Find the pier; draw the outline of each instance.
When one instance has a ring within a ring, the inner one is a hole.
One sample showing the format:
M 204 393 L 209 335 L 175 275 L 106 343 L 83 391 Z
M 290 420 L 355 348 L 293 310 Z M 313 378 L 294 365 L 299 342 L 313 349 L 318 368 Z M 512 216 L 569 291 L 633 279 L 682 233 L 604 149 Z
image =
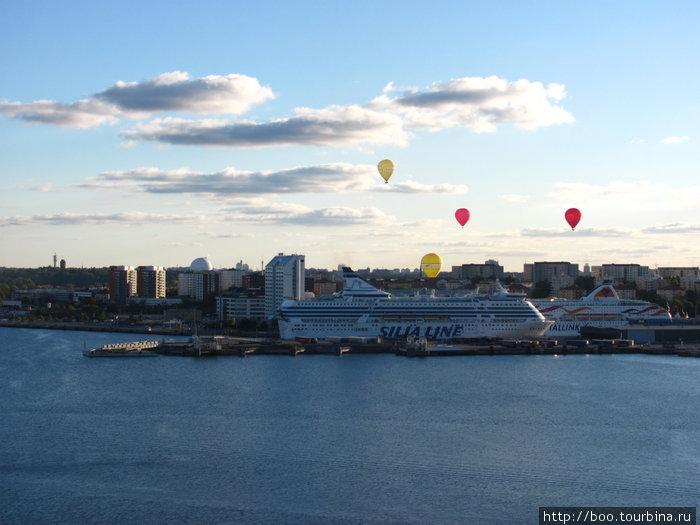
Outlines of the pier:
M 608 354 L 637 354 L 700 357 L 700 344 L 653 343 L 637 344 L 630 340 L 570 340 L 561 342 L 546 340 L 505 340 L 474 344 L 431 343 L 425 338 L 409 338 L 399 341 L 348 342 L 328 341 L 300 342 L 269 339 L 261 340 L 214 336 L 192 338 L 188 341 L 140 341 L 111 344 L 84 352 L 91 357 L 102 356 L 121 356 L 152 355 L 181 356 L 202 358 L 224 356 L 246 357 L 260 355 L 294 356 L 307 355 L 332 355 L 340 357 L 350 354 L 391 354 L 408 357 L 487 356 L 512 355 L 585 355 Z

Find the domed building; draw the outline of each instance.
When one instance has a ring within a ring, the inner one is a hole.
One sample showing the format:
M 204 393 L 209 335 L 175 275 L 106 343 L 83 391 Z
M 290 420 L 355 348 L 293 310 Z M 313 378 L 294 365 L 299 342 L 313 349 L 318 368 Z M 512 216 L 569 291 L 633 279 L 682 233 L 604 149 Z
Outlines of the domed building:
M 190 271 L 201 272 L 208 272 L 213 270 L 213 266 L 209 260 L 205 257 L 197 257 L 190 265 Z
M 188 271 L 178 274 L 178 295 L 182 297 L 184 296 L 193 298 L 197 300 L 202 300 L 211 295 L 217 295 L 219 288 L 219 274 L 213 271 L 213 266 L 207 257 L 199 257 L 192 261 Z

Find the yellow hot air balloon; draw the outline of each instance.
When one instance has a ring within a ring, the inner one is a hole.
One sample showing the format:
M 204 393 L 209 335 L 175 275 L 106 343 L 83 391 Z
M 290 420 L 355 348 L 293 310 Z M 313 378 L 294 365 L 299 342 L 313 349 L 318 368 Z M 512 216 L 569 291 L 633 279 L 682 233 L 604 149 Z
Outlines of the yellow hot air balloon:
M 421 260 L 421 268 L 424 273 L 430 278 L 436 277 L 439 273 L 441 269 L 442 263 L 442 258 L 438 255 L 434 253 L 430 253 L 423 256 Z
M 385 181 L 385 183 L 388 183 L 389 179 L 392 175 L 394 171 L 395 167 L 394 162 L 388 159 L 386 159 L 379 162 L 377 167 L 380 174 Z

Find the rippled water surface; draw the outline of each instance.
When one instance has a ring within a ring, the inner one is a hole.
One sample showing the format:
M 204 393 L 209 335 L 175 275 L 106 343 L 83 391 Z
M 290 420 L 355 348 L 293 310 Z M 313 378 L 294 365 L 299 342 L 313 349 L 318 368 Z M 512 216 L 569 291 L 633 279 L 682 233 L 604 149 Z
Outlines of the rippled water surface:
M 82 347 L 142 338 L 134 335 L 0 328 L 0 522 L 5 524 L 52 523 L 538 523 L 538 506 L 697 506 L 700 499 L 700 359 L 656 356 L 494 356 L 412 359 L 390 355 L 220 357 L 207 359 L 177 357 L 88 359 L 82 356 Z

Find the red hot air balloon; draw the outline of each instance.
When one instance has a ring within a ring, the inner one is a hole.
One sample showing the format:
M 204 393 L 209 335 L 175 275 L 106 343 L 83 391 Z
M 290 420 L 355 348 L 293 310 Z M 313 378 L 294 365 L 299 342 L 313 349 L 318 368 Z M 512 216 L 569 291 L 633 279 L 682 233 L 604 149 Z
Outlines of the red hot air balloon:
M 470 218 L 470 214 L 469 210 L 464 208 L 460 208 L 455 211 L 455 217 L 459 224 L 463 227 L 468 222 Z
M 579 222 L 581 218 L 581 212 L 576 208 L 569 208 L 565 213 L 565 218 L 567 222 L 571 227 L 573 231 Z

